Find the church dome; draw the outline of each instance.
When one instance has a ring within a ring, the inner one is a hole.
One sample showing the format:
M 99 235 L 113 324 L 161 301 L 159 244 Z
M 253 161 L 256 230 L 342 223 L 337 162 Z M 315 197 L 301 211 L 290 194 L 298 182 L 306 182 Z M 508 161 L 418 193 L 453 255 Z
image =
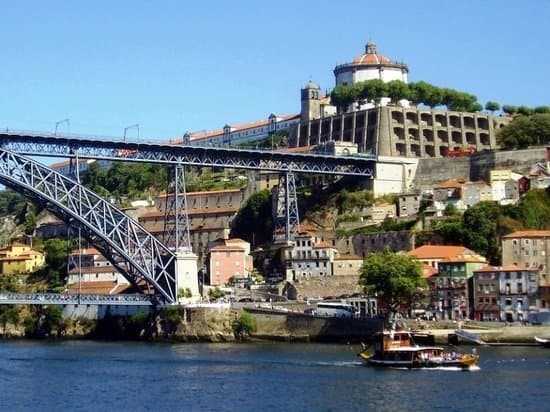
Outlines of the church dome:
M 351 64 L 362 65 L 371 65 L 390 64 L 392 63 L 390 59 L 383 55 L 377 54 L 376 47 L 376 43 L 369 41 L 365 48 L 365 54 L 357 57 L 353 60 Z
M 393 61 L 387 57 L 377 53 L 376 44 L 370 40 L 365 47 L 365 53 L 357 57 L 350 62 L 336 66 L 334 70 L 336 85 L 344 84 L 348 85 L 363 81 L 374 79 L 380 79 L 385 82 L 397 80 L 407 83 L 408 68 L 406 64 Z

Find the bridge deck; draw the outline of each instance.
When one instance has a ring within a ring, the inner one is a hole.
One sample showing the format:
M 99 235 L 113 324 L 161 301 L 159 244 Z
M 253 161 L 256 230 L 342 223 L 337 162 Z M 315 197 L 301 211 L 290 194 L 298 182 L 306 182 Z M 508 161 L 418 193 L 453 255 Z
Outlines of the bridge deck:
M 135 294 L 104 295 L 72 294 L 44 293 L 0 293 L 0 304 L 47 305 L 85 304 L 102 305 L 147 306 L 151 306 L 151 296 Z

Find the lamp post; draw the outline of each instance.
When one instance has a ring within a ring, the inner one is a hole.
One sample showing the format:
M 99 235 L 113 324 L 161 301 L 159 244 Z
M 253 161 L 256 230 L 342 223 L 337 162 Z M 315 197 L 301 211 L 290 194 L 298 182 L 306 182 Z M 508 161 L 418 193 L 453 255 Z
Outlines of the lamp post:
M 277 117 L 273 113 L 269 116 L 268 121 L 268 134 L 270 135 L 271 141 L 271 149 L 273 152 L 274 146 L 274 134 L 276 133 L 277 127 Z
M 135 124 L 130 126 L 129 126 L 125 128 L 124 129 L 123 141 L 126 142 L 126 136 L 127 130 L 131 129 L 132 128 L 136 128 L 137 132 L 137 139 L 138 141 L 140 137 L 139 134 L 139 124 Z
M 55 126 L 54 135 L 57 135 L 58 126 L 63 123 L 66 123 L 67 125 L 67 135 L 70 135 L 70 119 L 68 118 L 66 119 L 64 119 L 55 123 Z

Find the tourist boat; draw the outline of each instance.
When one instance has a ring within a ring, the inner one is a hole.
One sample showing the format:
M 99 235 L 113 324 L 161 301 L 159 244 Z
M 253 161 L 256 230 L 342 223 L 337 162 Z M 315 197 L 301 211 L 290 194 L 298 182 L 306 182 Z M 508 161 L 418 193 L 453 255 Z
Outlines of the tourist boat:
M 384 331 L 374 334 L 373 346 L 367 347 L 358 354 L 366 363 L 373 366 L 386 367 L 414 369 L 433 369 L 437 368 L 467 370 L 475 367 L 480 357 L 475 354 L 462 354 L 454 352 L 445 352 L 443 348 L 434 346 L 419 346 L 415 344 L 412 335 L 409 331 Z
M 542 346 L 548 348 L 550 348 L 550 339 L 540 338 L 536 336 L 534 338 L 537 343 Z

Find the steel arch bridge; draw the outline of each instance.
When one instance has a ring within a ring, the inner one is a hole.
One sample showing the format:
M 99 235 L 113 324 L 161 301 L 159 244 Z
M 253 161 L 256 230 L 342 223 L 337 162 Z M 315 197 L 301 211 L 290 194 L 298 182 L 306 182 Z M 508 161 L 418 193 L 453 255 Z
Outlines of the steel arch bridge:
M 92 244 L 135 286 L 140 289 L 145 288 L 153 300 L 160 298 L 169 303 L 177 302 L 177 282 L 176 253 L 169 249 L 140 225 L 114 206 L 77 182 L 31 159 L 0 148 L 0 183 L 21 193 L 35 202 L 43 206 L 65 222 L 69 222 L 80 227 L 83 235 Z

